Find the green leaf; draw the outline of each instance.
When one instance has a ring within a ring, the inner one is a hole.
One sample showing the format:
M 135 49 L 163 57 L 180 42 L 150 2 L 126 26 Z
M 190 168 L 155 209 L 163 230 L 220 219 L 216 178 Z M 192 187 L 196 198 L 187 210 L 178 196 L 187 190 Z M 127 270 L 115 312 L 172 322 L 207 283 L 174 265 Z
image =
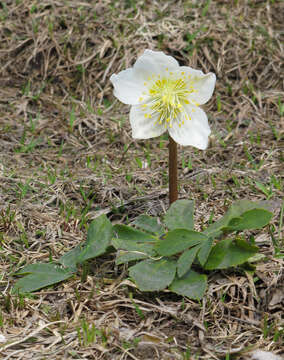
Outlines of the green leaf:
M 162 239 L 158 240 L 156 246 L 155 244 L 155 249 L 159 255 L 168 256 L 176 254 L 188 248 L 201 243 L 208 238 L 203 234 L 192 230 L 182 229 L 177 229 L 168 232 Z
M 81 263 L 87 260 L 98 256 L 103 254 L 106 250 L 110 244 L 113 236 L 113 227 L 111 223 L 105 215 L 101 215 L 92 221 L 88 229 L 86 242 L 78 258 L 78 262 Z
M 110 245 L 113 234 L 113 227 L 111 223 L 105 215 L 101 215 L 92 221 L 88 229 L 86 241 L 82 244 L 80 244 L 62 256 L 58 261 L 61 264 L 70 268 L 74 270 L 78 263 L 82 263 L 87 260 L 98 256 L 104 253 L 109 245 Z
M 118 238 L 126 240 L 131 240 L 137 242 L 152 242 L 156 239 L 153 236 L 148 233 L 146 233 L 125 225 L 118 224 L 113 226 L 113 228 L 116 233 Z
M 123 250 L 119 250 L 117 254 L 117 257 L 115 262 L 117 266 L 118 265 L 126 263 L 133 261 L 144 259 L 145 259 L 149 256 L 144 254 L 136 252 L 132 252 Z
M 204 233 L 210 237 L 217 237 L 221 235 L 223 231 L 235 231 L 234 228 L 227 228 L 231 221 L 233 225 L 235 221 L 240 222 L 244 215 L 250 211 L 255 209 L 260 210 L 265 210 L 265 215 L 263 212 L 262 219 L 266 220 L 261 222 L 263 224 L 267 224 L 268 215 L 268 211 L 267 211 L 270 207 L 269 203 L 264 201 L 260 202 L 254 202 L 247 200 L 241 200 L 236 202 L 231 206 L 226 214 L 220 219 L 209 226 L 204 232 Z M 252 214 L 247 214 L 252 221 L 253 212 Z M 244 219 L 242 224 L 245 224 Z M 238 220 L 232 220 L 236 218 Z M 259 228 L 258 226 L 253 228 Z M 256 225 L 262 224 L 260 223 Z M 269 222 L 270 218 L 268 221 Z
M 272 213 L 264 209 L 254 209 L 247 211 L 240 216 L 231 220 L 225 229 L 229 231 L 234 231 L 249 230 L 260 229 L 265 226 L 269 223 L 273 215 Z
M 132 240 L 127 240 L 114 238 L 113 240 L 112 238 L 112 245 L 118 250 L 136 251 L 150 255 L 155 255 L 154 246 L 153 244 L 136 242 Z
M 185 274 L 181 279 L 177 279 L 177 278 L 173 281 L 170 287 L 170 290 L 180 295 L 186 296 L 192 299 L 201 300 L 204 295 L 207 285 L 207 279 L 206 275 L 197 273 L 192 270 L 191 270 Z
M 154 243 L 156 242 L 156 238 L 148 233 L 145 233 L 128 226 L 122 225 L 115 225 L 114 229 L 118 237 L 112 239 L 112 245 L 118 250 L 124 250 L 123 254 L 117 257 L 116 264 L 121 264 L 130 261 L 142 259 L 152 256 L 156 255 L 154 249 Z
M 139 228 L 143 230 L 151 233 L 154 234 L 162 235 L 165 231 L 163 227 L 159 224 L 157 218 L 152 217 L 147 215 L 141 215 L 132 223 L 135 225 Z
M 62 255 L 58 261 L 62 265 L 71 269 L 74 271 L 76 271 L 77 267 L 76 266 L 79 260 L 79 257 L 84 247 L 82 246 L 85 244 L 80 244 L 74 248 L 66 253 L 63 256 Z
M 230 239 L 226 239 L 218 242 L 212 249 L 209 256 L 204 268 L 208 270 L 218 269 L 222 269 L 241 264 L 247 261 L 248 259 L 256 254 L 258 250 L 258 247 L 251 245 L 245 241 L 238 239 L 234 240 Z
M 179 257 L 177 264 L 177 272 L 179 277 L 181 277 L 190 269 L 193 262 L 199 249 L 200 249 L 200 246 L 196 246 L 186 251 Z
M 180 228 L 192 230 L 194 227 L 193 212 L 194 214 L 194 201 L 192 200 L 177 200 L 171 205 L 164 218 L 164 222 L 166 226 L 167 226 L 169 230 L 172 230 Z
M 40 263 L 28 265 L 15 274 L 18 275 L 27 275 L 17 281 L 13 288 L 13 294 L 18 292 L 23 293 L 32 292 L 40 289 L 47 286 L 52 285 L 67 279 L 71 277 L 75 273 L 69 269 L 65 269 L 57 265 L 50 263 Z
M 173 280 L 175 276 L 176 270 L 176 262 L 172 260 L 162 259 L 157 261 L 151 260 L 145 260 L 129 268 L 129 274 L 131 278 L 133 278 L 136 283 L 141 291 L 157 291 L 165 289 Z
M 258 262 L 267 258 L 266 257 L 264 254 L 258 253 L 254 255 L 248 259 L 248 262 L 251 263 Z
M 198 253 L 198 259 L 201 265 L 203 266 L 206 262 L 212 247 L 213 242 L 213 238 L 209 238 L 201 244 L 200 249 Z

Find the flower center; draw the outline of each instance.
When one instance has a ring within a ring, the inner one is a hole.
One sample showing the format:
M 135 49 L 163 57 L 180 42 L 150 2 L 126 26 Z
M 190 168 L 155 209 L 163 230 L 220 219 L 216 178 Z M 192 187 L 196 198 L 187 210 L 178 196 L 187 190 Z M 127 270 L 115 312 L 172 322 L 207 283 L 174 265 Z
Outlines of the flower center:
M 143 84 L 148 87 L 149 91 L 143 94 L 150 96 L 150 101 L 149 101 L 141 106 L 145 111 L 144 118 L 152 118 L 153 113 L 159 113 L 158 118 L 155 124 L 164 124 L 166 129 L 169 125 L 170 129 L 174 121 L 177 121 L 180 127 L 184 123 L 184 119 L 190 120 L 190 117 L 184 109 L 184 104 L 189 104 L 188 97 L 190 94 L 196 91 L 192 85 L 193 81 L 187 81 L 184 73 L 180 73 L 183 75 L 177 78 L 171 73 L 168 74 L 170 75 L 161 79 L 159 74 L 157 80 L 155 80 L 156 74 L 147 80 L 151 80 L 149 88 L 147 83 Z
M 166 107 L 170 106 L 174 108 L 181 108 L 181 101 L 187 101 L 186 98 L 189 93 L 187 89 L 186 84 L 183 79 L 179 79 L 175 80 L 167 78 L 161 80 L 157 80 L 149 91 L 150 96 L 158 103 Z

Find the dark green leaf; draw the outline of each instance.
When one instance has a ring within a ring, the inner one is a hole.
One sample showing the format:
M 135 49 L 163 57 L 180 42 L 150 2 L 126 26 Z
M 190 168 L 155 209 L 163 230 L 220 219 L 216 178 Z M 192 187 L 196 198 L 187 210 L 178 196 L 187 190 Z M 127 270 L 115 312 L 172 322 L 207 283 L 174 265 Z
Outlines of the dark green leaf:
M 204 268 L 208 270 L 228 268 L 229 267 L 238 265 L 243 263 L 256 254 L 259 249 L 255 246 L 251 245 L 245 241 L 238 239 L 234 241 L 231 239 L 227 239 L 218 242 L 212 249 L 209 256 Z
M 271 219 L 273 215 L 272 213 L 264 209 L 254 209 L 247 211 L 240 216 L 231 220 L 225 229 L 229 231 L 236 231 L 249 230 L 260 229 L 268 224 Z
M 63 255 L 58 261 L 61 264 L 73 270 L 74 271 L 76 271 L 77 267 L 76 266 L 78 262 L 79 257 L 83 249 L 83 245 L 85 244 L 80 244 L 74 248 Z
M 173 255 L 185 250 L 193 246 L 201 243 L 208 238 L 203 234 L 192 230 L 182 229 L 177 229 L 168 232 L 162 239 L 158 240 L 157 244 L 155 245 L 155 249 L 160 255 L 167 256 Z
M 125 240 L 131 240 L 137 242 L 153 242 L 155 238 L 153 236 L 148 233 L 146 233 L 125 225 L 118 224 L 113 227 L 113 228 L 118 238 Z
M 155 255 L 154 249 L 154 245 L 149 243 L 144 243 L 136 242 L 131 240 L 127 240 L 119 239 L 114 238 L 113 240 L 112 238 L 112 244 L 117 250 L 121 250 L 134 251 L 144 253 L 150 255 Z
M 69 278 L 73 275 L 73 271 L 70 271 L 70 269 L 65 269 L 57 265 L 50 263 L 40 263 L 36 264 L 27 265 L 15 275 L 25 275 L 24 277 L 18 280 L 13 288 L 13 293 L 19 292 L 21 293 L 32 292 L 40 289 L 47 286 L 52 285 Z
M 198 246 L 193 247 L 188 250 L 185 251 L 179 258 L 177 264 L 177 268 L 178 276 L 181 277 L 190 269 L 193 262 L 199 249 L 200 249 L 200 246 L 196 245 Z
M 86 242 L 77 260 L 78 263 L 81 263 L 87 260 L 98 256 L 104 253 L 111 242 L 113 235 L 113 227 L 111 223 L 105 215 L 102 215 L 92 221 L 88 229 L 87 238 Z
M 155 255 L 154 246 L 155 241 L 156 243 L 156 238 L 153 236 L 130 227 L 123 225 L 115 225 L 114 228 L 118 238 L 112 238 L 112 245 L 118 250 L 124 250 L 124 253 L 120 256 L 117 257 L 116 264 L 121 264 L 130 261 L 142 259 Z
M 167 226 L 169 230 L 172 230 L 180 228 L 192 230 L 194 227 L 193 212 L 194 214 L 194 201 L 192 200 L 177 200 L 171 205 L 164 218 L 165 225 Z
M 129 274 L 134 280 L 141 291 L 157 291 L 165 289 L 173 280 L 175 276 L 176 270 L 176 262 L 171 260 L 163 259 L 157 261 L 151 260 L 145 260 L 129 268 Z
M 147 215 L 141 215 L 132 223 L 135 225 L 139 228 L 145 231 L 149 232 L 153 234 L 162 235 L 165 231 L 161 225 L 158 222 L 157 218 L 152 217 Z
M 87 237 L 86 241 L 82 244 L 80 244 L 62 256 L 58 261 L 61 264 L 73 270 L 75 269 L 77 264 L 81 263 L 87 260 L 98 256 L 104 253 L 109 245 L 110 245 L 113 234 L 113 228 L 111 223 L 105 215 L 101 215 L 92 221 L 88 229 Z
M 197 273 L 192 270 L 189 271 L 189 272 L 184 275 L 181 279 L 175 279 L 170 286 L 170 290 L 180 295 L 186 296 L 192 299 L 194 299 L 201 300 L 204 295 L 207 285 L 207 279 L 206 275 L 201 274 Z
M 125 251 L 126 250 L 121 250 L 117 252 L 116 265 L 118 265 L 126 263 L 137 260 L 145 259 L 149 256 L 141 253 Z
M 270 207 L 270 203 L 260 202 L 254 202 L 247 200 L 241 200 L 236 202 L 231 206 L 226 214 L 220 219 L 209 226 L 204 232 L 206 235 L 213 237 L 217 237 L 221 235 L 223 231 L 236 231 L 233 229 L 228 229 L 228 226 L 231 221 L 236 222 L 234 221 L 239 221 L 238 218 L 242 218 L 243 215 L 247 212 L 254 209 L 259 209 L 257 210 L 263 209 L 267 211 Z M 266 216 L 268 219 L 268 215 L 266 212 Z M 236 218 L 238 220 L 232 220 Z
M 201 244 L 200 249 L 198 253 L 198 259 L 201 265 L 203 266 L 206 262 L 212 247 L 213 242 L 213 238 L 209 238 Z

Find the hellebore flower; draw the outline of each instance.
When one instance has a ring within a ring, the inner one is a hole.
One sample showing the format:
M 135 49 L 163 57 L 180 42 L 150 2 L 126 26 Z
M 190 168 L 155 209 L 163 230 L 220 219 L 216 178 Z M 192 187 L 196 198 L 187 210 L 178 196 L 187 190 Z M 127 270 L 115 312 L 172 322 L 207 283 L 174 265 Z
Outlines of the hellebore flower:
M 214 73 L 205 74 L 201 71 L 185 66 L 179 66 L 178 62 L 172 57 L 166 55 L 162 52 L 157 52 L 150 50 L 145 50 L 144 54 L 138 58 L 133 67 L 112 75 L 110 79 L 114 87 L 114 94 L 121 102 L 131 105 L 130 116 L 130 121 L 132 129 L 132 137 L 138 139 L 146 139 L 159 136 L 167 130 L 172 138 L 181 145 L 190 145 L 204 150 L 208 144 L 208 138 L 210 131 L 206 114 L 199 106 L 207 102 L 211 97 L 215 87 L 216 77 Z

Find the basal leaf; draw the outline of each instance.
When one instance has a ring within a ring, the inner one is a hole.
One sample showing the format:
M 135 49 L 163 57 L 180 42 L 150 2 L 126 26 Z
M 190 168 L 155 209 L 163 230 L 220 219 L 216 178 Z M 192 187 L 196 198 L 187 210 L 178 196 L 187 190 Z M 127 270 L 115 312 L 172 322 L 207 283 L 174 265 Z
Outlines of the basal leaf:
M 258 249 L 257 247 L 250 244 L 243 240 L 237 239 L 238 240 L 227 239 L 218 242 L 212 249 L 210 253 L 207 261 L 204 267 L 206 270 L 221 269 L 226 268 L 242 264 L 257 253 Z
M 194 227 L 194 221 L 193 217 L 194 209 L 194 201 L 192 200 L 177 200 L 171 205 L 164 218 L 164 222 L 168 229 L 172 230 L 180 228 L 192 230 Z
M 154 244 L 148 243 L 143 243 L 137 242 L 130 240 L 126 240 L 114 238 L 113 240 L 112 238 L 112 244 L 117 250 L 121 250 L 134 251 L 144 253 L 150 255 L 155 255 L 154 246 Z
M 139 228 L 147 232 L 149 232 L 153 234 L 162 235 L 165 231 L 163 227 L 158 222 L 157 218 L 146 215 L 143 214 L 136 218 L 133 224 Z
M 135 265 L 129 268 L 129 274 L 134 280 L 141 291 L 157 291 L 165 289 L 173 280 L 175 276 L 176 270 L 176 262 L 172 260 L 164 259 L 155 261 L 153 260 L 146 260 L 142 261 Z
M 207 285 L 207 279 L 206 275 L 197 273 L 192 270 L 190 270 L 181 278 L 180 279 L 176 278 L 172 283 L 169 288 L 172 291 L 180 295 L 186 296 L 192 299 L 201 300 L 204 295 Z
M 177 262 L 177 272 L 179 277 L 181 277 L 190 269 L 193 262 L 199 249 L 201 248 L 198 245 L 193 247 L 188 250 L 184 251 L 182 255 L 179 258 Z
M 100 255 L 104 253 L 110 244 L 113 234 L 113 229 L 112 225 L 105 215 L 102 215 L 92 221 L 88 229 L 86 241 L 63 255 L 58 261 L 61 264 L 73 270 L 76 269 L 76 265 L 90 259 Z
M 234 218 L 231 220 L 225 229 L 231 231 L 236 231 L 249 230 L 260 229 L 265 226 L 269 223 L 273 215 L 272 213 L 264 209 L 253 209 L 243 213 L 240 217 Z
M 74 271 L 76 271 L 77 267 L 78 266 L 76 266 L 79 261 L 79 257 L 84 248 L 84 243 L 82 244 L 80 244 L 74 248 L 63 255 L 58 261 L 62 265 L 71 269 Z
M 158 240 L 156 246 L 155 244 L 155 249 L 159 255 L 168 256 L 176 254 L 189 248 L 193 246 L 201 243 L 208 239 L 204 234 L 191 230 L 183 229 L 177 229 L 168 232 L 159 240 Z
M 113 228 L 118 238 L 125 240 L 131 240 L 137 242 L 152 242 L 155 238 L 151 235 L 148 233 L 143 232 L 129 226 L 118 224 L 113 226 Z
M 267 210 L 263 217 L 266 219 L 268 218 L 268 211 L 271 205 L 267 202 L 254 202 L 247 200 L 241 200 L 234 203 L 223 217 L 209 226 L 204 232 L 204 233 L 210 237 L 217 237 L 221 235 L 225 231 L 235 231 L 233 226 L 230 230 L 228 226 L 231 221 L 234 223 L 240 221 L 243 215 L 254 209 L 263 210 Z M 248 214 L 250 219 L 252 214 Z M 267 224 L 266 220 L 262 223 Z M 242 223 L 245 224 L 245 222 Z
M 198 259 L 201 265 L 203 266 L 206 262 L 212 247 L 213 243 L 213 238 L 209 238 L 201 244 L 200 249 L 198 253 Z
M 116 261 L 115 260 L 116 265 L 118 265 L 138 260 L 145 259 L 149 256 L 148 255 L 141 253 L 133 251 L 119 250 L 117 254 Z
M 131 261 L 135 260 L 144 259 L 150 256 L 152 256 L 156 255 L 155 251 L 154 250 L 154 243 L 155 239 L 153 238 L 152 237 L 153 243 L 152 245 L 150 242 L 140 242 L 132 240 L 126 240 L 117 238 L 113 238 L 112 240 L 112 244 L 119 252 L 117 257 L 116 262 L 117 265 Z
M 113 236 L 113 227 L 111 223 L 105 215 L 101 215 L 92 221 L 88 229 L 87 235 L 87 239 L 81 252 L 78 257 L 78 263 L 81 263 L 87 260 L 98 256 L 104 253 L 110 244 Z
M 57 265 L 50 263 L 39 263 L 35 264 L 28 265 L 15 274 L 18 275 L 25 275 L 24 277 L 18 280 L 15 284 L 13 288 L 13 293 L 19 292 L 22 293 L 32 292 L 40 289 L 47 286 L 52 285 L 67 279 L 71 277 L 75 273 L 69 269 L 65 269 Z

